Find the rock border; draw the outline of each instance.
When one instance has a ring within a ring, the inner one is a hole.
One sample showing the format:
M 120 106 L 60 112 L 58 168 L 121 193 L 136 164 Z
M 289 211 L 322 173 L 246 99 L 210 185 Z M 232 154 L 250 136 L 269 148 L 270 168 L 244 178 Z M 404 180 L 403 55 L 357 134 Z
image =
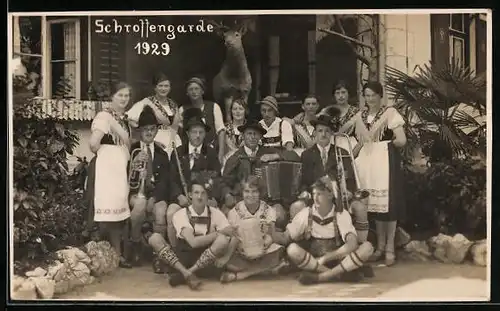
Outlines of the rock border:
M 81 248 L 69 247 L 55 252 L 58 259 L 46 269 L 39 267 L 25 273 L 25 277 L 14 275 L 11 284 L 11 298 L 15 300 L 27 300 L 50 299 L 69 292 L 77 288 L 92 284 L 100 277 L 112 273 L 119 266 L 119 257 L 108 241 L 90 241 Z M 425 262 L 435 259 L 444 263 L 462 264 L 469 257 L 475 265 L 486 267 L 487 261 L 487 239 L 473 242 L 469 241 L 461 234 L 450 236 L 440 234 L 425 241 L 418 241 L 414 240 L 405 245 L 400 255 L 406 259 Z
M 450 236 L 443 234 L 439 234 L 439 235 L 432 237 L 426 241 L 420 241 L 414 240 L 405 245 L 401 254 L 404 257 L 411 260 L 420 261 L 427 261 L 435 259 L 443 263 L 447 263 L 460 264 L 464 263 L 469 257 L 474 265 L 486 267 L 487 263 L 487 240 L 485 239 L 473 242 L 468 240 L 463 234 L 455 234 L 454 236 Z
M 14 275 L 11 284 L 11 298 L 14 300 L 27 300 L 50 299 L 69 292 L 79 287 L 89 285 L 95 282 L 96 278 L 109 274 L 115 270 L 119 264 L 119 256 L 107 241 L 91 241 L 81 247 L 68 247 L 55 252 L 58 259 L 54 262 L 46 269 L 38 267 L 31 271 L 26 272 L 24 276 Z

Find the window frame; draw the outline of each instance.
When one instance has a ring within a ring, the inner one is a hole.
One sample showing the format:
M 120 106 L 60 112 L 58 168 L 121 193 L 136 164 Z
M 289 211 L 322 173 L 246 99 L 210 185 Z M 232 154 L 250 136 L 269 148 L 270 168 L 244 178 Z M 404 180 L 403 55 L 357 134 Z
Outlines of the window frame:
M 448 36 L 449 46 L 449 64 L 452 65 L 454 61 L 454 39 L 462 41 L 463 50 L 461 51 L 462 57 L 462 62 L 461 67 L 464 68 L 470 67 L 471 59 L 467 56 L 469 56 L 470 50 L 469 42 L 471 38 L 470 36 L 470 32 L 467 21 L 467 14 L 449 14 Z M 452 28 L 452 21 L 453 15 L 459 15 L 462 17 L 462 21 L 463 31 Z
M 82 64 L 81 53 L 81 30 L 80 32 L 81 23 L 79 18 L 71 18 L 53 19 L 49 20 L 44 16 L 42 20 L 42 68 L 43 76 L 42 80 L 43 94 L 44 97 L 52 99 L 53 96 L 52 91 L 52 52 L 50 43 L 51 41 L 51 25 L 55 24 L 74 23 L 75 25 L 75 77 L 74 84 L 75 95 L 74 100 L 81 100 L 81 68 Z

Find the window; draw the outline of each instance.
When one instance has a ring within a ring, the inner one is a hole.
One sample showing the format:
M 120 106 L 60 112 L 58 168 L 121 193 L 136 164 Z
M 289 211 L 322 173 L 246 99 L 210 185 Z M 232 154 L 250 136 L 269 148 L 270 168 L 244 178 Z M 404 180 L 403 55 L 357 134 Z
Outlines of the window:
M 44 16 L 41 17 L 32 16 L 28 17 L 21 17 L 14 19 L 14 23 L 19 23 L 19 33 L 13 34 L 20 37 L 19 47 L 20 51 L 16 51 L 17 45 L 13 51 L 21 56 L 32 81 L 35 85 L 35 89 L 38 96 L 46 98 L 53 98 L 58 95 L 67 98 L 71 98 L 80 99 L 80 68 L 81 64 L 80 53 L 80 21 L 77 19 L 49 20 Z M 16 38 L 13 43 L 17 44 Z M 17 26 L 13 28 L 16 32 Z
M 458 64 L 462 67 L 466 67 L 468 64 L 467 46 L 469 38 L 469 34 L 468 25 L 466 17 L 466 14 L 450 14 L 449 21 L 449 60 L 451 64 Z
M 47 50 L 47 56 L 44 60 L 48 76 L 50 79 L 48 82 L 50 86 L 45 85 L 45 89 L 48 97 L 63 96 L 61 97 L 80 99 L 80 65 L 81 61 L 80 54 L 80 21 L 77 19 L 66 19 L 64 20 L 51 20 L 47 21 L 47 42 L 46 46 Z

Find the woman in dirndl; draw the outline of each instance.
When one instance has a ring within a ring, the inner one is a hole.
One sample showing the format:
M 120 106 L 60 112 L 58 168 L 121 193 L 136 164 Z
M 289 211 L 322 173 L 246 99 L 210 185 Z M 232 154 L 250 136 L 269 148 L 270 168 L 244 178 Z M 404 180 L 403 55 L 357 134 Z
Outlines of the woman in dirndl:
M 153 79 L 154 91 L 154 95 L 149 96 L 134 104 L 131 109 L 126 112 L 131 125 L 135 128 L 137 128 L 137 123 L 141 112 L 146 105 L 152 108 L 160 124 L 158 132 L 155 138 L 156 141 L 162 144 L 169 156 L 170 156 L 173 150 L 173 142 L 177 148 L 182 144 L 181 138 L 178 134 L 178 130 L 181 119 L 179 112 L 179 107 L 177 103 L 168 96 L 171 90 L 171 82 L 167 76 L 162 73 L 158 73 Z
M 319 115 L 328 115 L 332 118 L 332 122 L 337 126 L 336 132 L 347 134 L 350 138 L 351 147 L 355 146 L 357 142 L 354 136 L 354 117 L 360 109 L 355 105 L 351 105 L 349 102 L 349 88 L 347 83 L 343 81 L 340 81 L 334 85 L 333 92 L 335 103 L 324 108 L 320 111 Z M 344 149 L 349 150 L 347 142 L 342 137 L 338 142 Z
M 243 99 L 237 99 L 232 101 L 229 108 L 231 114 L 231 118 L 229 122 L 225 124 L 225 138 L 226 146 L 225 154 L 222 164 L 221 162 L 223 168 L 228 158 L 242 146 L 243 142 L 241 133 L 237 128 L 245 124 L 249 112 L 247 104 L 245 103 Z
M 273 238 L 275 235 L 275 227 L 277 216 L 276 210 L 260 199 L 261 188 L 260 179 L 255 176 L 250 176 L 242 181 L 242 189 L 243 200 L 237 203 L 234 208 L 229 211 L 228 218 L 229 224 L 237 229 L 237 238 L 233 238 L 230 243 L 227 254 L 220 260 L 220 264 L 224 265 L 225 271 L 221 277 L 221 282 L 226 283 L 245 279 L 251 276 L 266 273 L 277 273 L 281 267 L 285 266 L 284 257 L 284 248 L 278 244 L 274 243 Z
M 395 239 L 397 222 L 404 220 L 405 210 L 405 203 L 401 165 L 402 161 L 400 150 L 406 143 L 406 137 L 404 129 L 405 121 L 395 108 L 382 104 L 383 88 L 379 82 L 367 82 L 363 88 L 363 95 L 366 101 L 366 106 L 356 114 L 353 119 L 355 131 L 358 143 L 354 149 L 354 154 L 357 155 L 356 164 L 360 178 L 361 188 L 369 191 L 368 204 L 369 215 L 375 219 L 377 239 L 377 247 L 371 259 L 375 261 L 385 256 L 385 265 L 390 266 L 395 263 Z
M 128 84 L 121 82 L 113 87 L 111 98 L 111 105 L 95 115 L 91 127 L 90 148 L 96 155 L 94 178 L 88 185 L 93 188 L 94 216 L 94 221 L 100 225 L 102 231 L 108 234 L 111 245 L 120 257 L 119 266 L 125 268 L 131 268 L 131 266 L 122 255 L 121 241 L 128 242 L 128 220 L 130 216 L 130 210 L 128 201 L 129 191 L 127 172 L 127 166 L 129 158 L 130 138 L 130 128 L 125 113 L 125 109 L 130 99 L 131 89 Z

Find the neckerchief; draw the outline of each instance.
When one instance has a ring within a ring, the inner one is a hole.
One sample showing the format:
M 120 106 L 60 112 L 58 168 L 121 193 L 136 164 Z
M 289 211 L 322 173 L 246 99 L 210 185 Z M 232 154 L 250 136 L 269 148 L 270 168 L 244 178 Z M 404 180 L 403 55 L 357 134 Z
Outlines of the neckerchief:
M 376 123 L 387 109 L 389 107 L 385 106 L 382 106 L 377 112 L 373 119 L 373 120 L 370 124 L 368 121 L 368 107 L 364 107 L 366 108 L 362 111 L 361 116 L 363 122 L 368 130 L 370 130 L 372 125 Z
M 152 96 L 148 98 L 155 106 L 163 116 L 165 119 L 167 123 L 170 123 L 169 118 L 171 117 L 163 106 L 159 101 L 156 96 Z M 175 102 L 169 98 L 167 98 L 167 102 L 169 106 L 172 109 L 174 117 L 177 112 L 177 106 Z M 164 124 L 166 125 L 170 125 L 171 124 Z

